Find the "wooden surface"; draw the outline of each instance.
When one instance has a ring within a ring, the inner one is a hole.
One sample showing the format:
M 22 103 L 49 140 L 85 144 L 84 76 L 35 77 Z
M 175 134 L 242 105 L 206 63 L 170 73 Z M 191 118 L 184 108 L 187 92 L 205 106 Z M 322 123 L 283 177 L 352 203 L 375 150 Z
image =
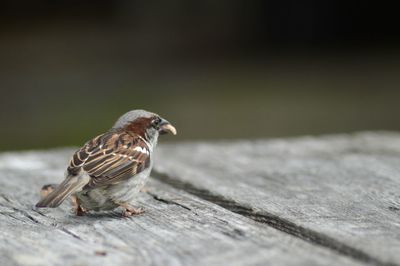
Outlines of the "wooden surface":
M 377 264 L 400 264 L 400 135 L 392 133 L 361 133 L 350 135 L 339 135 L 314 138 L 310 137 L 263 141 L 245 141 L 233 143 L 204 143 L 172 145 L 163 146 L 160 151 L 156 171 L 165 174 L 159 177 L 176 186 L 190 187 L 201 196 L 201 188 L 219 198 L 223 198 L 229 203 L 244 207 L 244 210 L 239 210 L 243 215 L 268 224 L 313 243 L 365 262 L 372 261 Z
M 147 209 L 144 215 L 121 219 L 120 210 L 109 213 L 93 214 L 77 218 L 69 212 L 69 202 L 56 209 L 34 209 L 40 187 L 46 183 L 58 183 L 62 178 L 72 149 L 63 149 L 43 151 L 0 153 L 0 265 L 114 265 L 235 265 L 400 265 L 400 134 L 379 132 L 289 139 L 206 143 L 187 143 L 160 145 L 154 170 L 146 191 L 139 194 L 136 205 Z

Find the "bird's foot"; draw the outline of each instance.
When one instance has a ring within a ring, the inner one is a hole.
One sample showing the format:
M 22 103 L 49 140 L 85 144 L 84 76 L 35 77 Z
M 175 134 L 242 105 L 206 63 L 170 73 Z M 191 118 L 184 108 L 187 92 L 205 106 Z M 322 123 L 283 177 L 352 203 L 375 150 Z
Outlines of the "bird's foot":
M 131 206 L 127 204 L 121 204 L 121 207 L 125 208 L 124 209 L 123 213 L 121 214 L 125 217 L 129 217 L 131 216 L 143 214 L 145 212 L 143 208 L 136 208 Z
M 143 208 L 134 208 L 130 207 L 129 209 L 125 209 L 123 212 L 123 216 L 125 217 L 129 217 L 131 216 L 143 214 L 145 212 Z

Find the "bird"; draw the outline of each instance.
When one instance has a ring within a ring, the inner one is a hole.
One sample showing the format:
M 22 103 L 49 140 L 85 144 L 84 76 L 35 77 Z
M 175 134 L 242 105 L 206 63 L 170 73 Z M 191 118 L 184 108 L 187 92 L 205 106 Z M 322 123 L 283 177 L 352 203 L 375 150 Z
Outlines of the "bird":
M 36 208 L 56 208 L 66 199 L 71 196 L 74 213 L 80 216 L 90 211 L 108 211 L 120 207 L 124 208 L 123 215 L 127 217 L 143 213 L 144 209 L 134 207 L 130 204 L 145 184 L 150 174 L 153 164 L 153 156 L 157 143 L 159 135 L 169 133 L 176 135 L 177 131 L 171 123 L 154 113 L 143 110 L 132 110 L 122 115 L 108 131 L 95 137 L 87 142 L 73 154 L 66 171 L 65 178 L 59 185 L 46 185 L 42 187 L 40 201 L 36 204 Z

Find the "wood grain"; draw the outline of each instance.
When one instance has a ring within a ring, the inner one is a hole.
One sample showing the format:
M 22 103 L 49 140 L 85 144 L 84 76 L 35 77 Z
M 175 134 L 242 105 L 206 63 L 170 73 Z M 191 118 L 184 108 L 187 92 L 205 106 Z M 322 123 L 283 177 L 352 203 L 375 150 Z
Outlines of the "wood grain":
M 36 210 L 32 208 L 38 199 L 38 191 L 43 184 L 60 182 L 69 158 L 72 153 L 70 149 L 37 152 L 7 153 L 0 154 L 0 257 L 1 265 L 130 265 L 270 265 L 363 265 L 359 261 L 339 254 L 331 250 L 307 242 L 241 215 L 232 212 L 213 203 L 155 180 L 149 182 L 146 193 L 140 193 L 136 203 L 146 209 L 146 214 L 129 218 L 121 218 L 120 212 L 94 214 L 82 217 L 77 217 L 71 214 L 67 203 L 56 209 L 44 209 Z
M 269 225 L 310 242 L 336 251 L 341 254 L 366 262 L 382 265 L 400 265 L 400 134 L 384 132 L 365 133 L 285 139 L 227 142 L 205 142 L 164 145 L 159 151 L 155 169 L 160 180 L 171 185 L 185 190 L 257 221 Z

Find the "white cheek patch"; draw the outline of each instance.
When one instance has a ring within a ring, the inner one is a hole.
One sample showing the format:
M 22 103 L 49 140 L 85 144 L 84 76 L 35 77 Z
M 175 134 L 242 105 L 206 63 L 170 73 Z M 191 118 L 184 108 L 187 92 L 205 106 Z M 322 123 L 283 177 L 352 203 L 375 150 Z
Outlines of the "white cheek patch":
M 136 147 L 135 148 L 134 150 L 142 153 L 149 154 L 148 150 L 146 148 L 138 147 L 140 146 Z

